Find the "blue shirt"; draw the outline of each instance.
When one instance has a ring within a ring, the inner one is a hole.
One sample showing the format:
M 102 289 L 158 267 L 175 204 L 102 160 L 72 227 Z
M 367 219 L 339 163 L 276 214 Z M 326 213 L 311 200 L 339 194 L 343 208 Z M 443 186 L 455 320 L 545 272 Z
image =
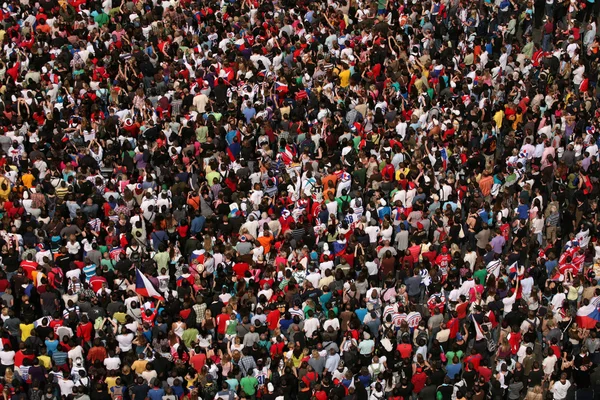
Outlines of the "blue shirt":
M 366 315 L 368 311 L 366 308 L 360 308 L 355 310 L 355 313 L 362 324 Z
M 461 362 L 457 364 L 451 364 L 446 367 L 447 371 L 447 376 L 451 378 L 449 379 L 454 379 L 456 375 L 457 375 L 460 373 L 462 366 Z
M 517 210 L 519 217 L 519 219 L 528 219 L 529 217 L 529 206 L 525 204 L 522 204 L 518 206 Z
M 162 400 L 162 398 L 165 394 L 165 393 L 164 389 L 160 388 L 154 388 L 148 391 L 148 398 L 151 400 Z
M 205 223 L 206 218 L 202 215 L 195 217 L 191 222 L 190 231 L 193 233 L 197 233 L 201 231 Z
M 59 342 L 58 340 L 52 340 L 54 341 L 46 340 L 45 343 L 47 350 L 47 354 L 50 356 L 52 356 L 53 352 L 57 349 Z
M 255 108 L 251 107 L 252 108 L 245 108 L 242 112 L 246 119 L 246 123 L 250 123 L 252 118 L 256 115 L 256 111 Z

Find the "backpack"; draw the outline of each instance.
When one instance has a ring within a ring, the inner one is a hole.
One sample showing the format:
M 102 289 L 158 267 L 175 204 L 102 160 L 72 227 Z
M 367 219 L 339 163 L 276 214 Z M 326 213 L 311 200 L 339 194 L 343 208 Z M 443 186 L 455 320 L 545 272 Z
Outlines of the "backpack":
M 497 344 L 493 338 L 491 334 L 492 333 L 487 332 L 485 335 L 487 343 L 487 350 L 491 353 L 495 353 L 495 352 L 497 348 Z
M 344 156 L 344 160 L 345 162 L 348 166 L 352 166 L 355 164 L 356 160 L 357 153 L 353 146 L 352 149 Z
M 202 391 L 204 395 L 203 398 L 210 399 L 214 398 L 217 392 L 217 389 L 216 384 L 212 383 L 214 384 L 208 385 L 204 385 Z
M 112 392 L 113 400 L 123 400 L 124 396 L 123 395 L 123 388 L 118 386 L 114 386 L 111 390 Z
M 31 400 L 41 400 L 43 395 L 43 393 L 40 389 L 36 389 L 32 388 L 29 393 L 29 394 L 28 398 Z
M 342 211 L 346 210 L 349 208 L 350 204 L 350 200 L 348 195 L 344 196 L 341 196 L 340 198 L 342 201 Z
M 427 345 L 428 341 L 428 337 L 426 333 L 425 332 L 421 332 L 417 337 L 416 343 L 417 342 L 418 344 L 420 340 L 423 340 Z
M 130 260 L 134 263 L 139 263 L 141 259 L 141 254 L 139 250 L 139 245 L 137 249 L 133 249 L 132 247 L 132 252 L 130 255 Z

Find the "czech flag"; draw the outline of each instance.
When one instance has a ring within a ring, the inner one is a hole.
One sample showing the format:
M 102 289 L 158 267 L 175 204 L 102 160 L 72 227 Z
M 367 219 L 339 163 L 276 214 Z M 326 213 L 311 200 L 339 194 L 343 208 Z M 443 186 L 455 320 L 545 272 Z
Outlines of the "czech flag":
M 444 171 L 447 167 L 447 162 L 448 158 L 446 148 L 441 148 L 440 151 L 441 156 L 443 163 L 443 165 Z
M 589 304 L 589 305 L 581 307 L 577 312 L 576 316 L 576 320 L 579 326 L 585 329 L 591 329 L 595 328 L 597 323 L 600 322 L 600 312 L 597 307 L 593 304 Z
M 144 276 L 140 270 L 136 268 L 136 292 L 142 296 L 147 297 L 152 297 L 158 300 L 163 300 L 164 302 L 164 297 L 155 289 L 153 285 L 148 278 Z
M 476 340 L 479 341 L 485 339 L 485 335 L 480 325 L 475 319 L 472 315 L 471 318 L 474 324 L 476 335 Z
M 333 248 L 335 256 L 338 257 L 346 253 L 347 246 L 347 242 L 346 239 L 342 239 L 344 240 L 338 240 L 334 242 L 333 243 Z

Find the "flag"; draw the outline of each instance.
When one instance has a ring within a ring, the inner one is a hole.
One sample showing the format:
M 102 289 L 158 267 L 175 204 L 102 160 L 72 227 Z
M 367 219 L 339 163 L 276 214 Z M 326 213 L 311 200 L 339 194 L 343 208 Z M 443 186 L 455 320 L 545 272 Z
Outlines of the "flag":
M 278 95 L 285 95 L 288 93 L 289 89 L 288 85 L 284 83 L 278 82 L 276 82 L 275 85 L 275 89 Z
M 480 325 L 475 319 L 472 315 L 471 317 L 474 324 L 476 335 L 476 341 L 483 340 L 485 337 Z
M 346 253 L 347 246 L 347 242 L 345 239 L 341 241 L 339 240 L 333 242 L 333 247 L 334 253 L 336 257 L 340 256 Z
M 441 158 L 443 162 L 443 168 L 446 169 L 447 167 L 447 162 L 448 158 L 447 156 L 447 152 L 445 148 L 441 148 L 440 150 Z
M 516 260 L 514 263 L 509 266 L 509 275 L 512 274 L 517 274 L 518 270 L 518 263 Z
M 576 317 L 576 321 L 581 328 L 587 329 L 591 329 L 595 328 L 597 323 L 600 322 L 600 312 L 598 308 L 594 304 L 590 304 L 582 307 L 577 311 Z
M 136 292 L 142 296 L 147 297 L 152 297 L 156 299 L 164 301 L 164 297 L 160 295 L 160 293 L 155 289 L 153 285 L 148 278 L 144 276 L 140 270 L 136 268 Z

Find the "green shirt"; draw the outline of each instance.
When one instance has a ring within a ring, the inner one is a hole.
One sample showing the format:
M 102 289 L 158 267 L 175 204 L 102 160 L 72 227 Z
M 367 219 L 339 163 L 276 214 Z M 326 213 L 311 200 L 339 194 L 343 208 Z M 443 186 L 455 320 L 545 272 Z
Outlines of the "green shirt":
M 158 268 L 159 272 L 162 268 L 167 268 L 170 260 L 170 256 L 168 252 L 164 251 L 165 252 L 160 252 L 156 253 L 154 257 L 154 261 L 156 261 Z
M 249 396 L 252 396 L 256 393 L 256 389 L 258 385 L 258 379 L 252 376 L 247 376 L 243 378 L 242 378 L 240 382 L 241 387 L 245 393 Z
M 109 22 L 109 15 L 103 12 L 99 14 L 94 18 L 95 23 L 96 21 L 100 27 L 101 27 Z
M 461 350 L 456 351 L 458 352 L 448 351 L 446 354 L 447 361 L 447 365 L 451 365 L 454 357 L 455 356 L 458 358 L 459 362 L 459 364 L 462 359 L 464 354 L 463 353 Z
M 487 269 L 484 269 L 486 268 L 475 271 L 473 274 L 474 279 L 479 281 L 480 284 L 484 285 L 486 281 L 487 273 Z
M 184 331 L 182 335 L 182 339 L 187 348 L 194 348 L 193 344 L 196 342 L 199 332 L 197 329 L 193 328 L 189 328 L 185 330 Z
M 206 176 L 207 181 L 210 187 L 211 185 L 211 188 L 214 184 L 214 178 L 217 178 L 219 182 L 220 180 L 221 182 L 221 174 L 217 171 L 210 171 Z
M 108 259 L 102 259 L 101 262 L 101 266 L 106 266 L 108 267 L 108 271 L 114 271 L 114 264 L 112 260 Z

